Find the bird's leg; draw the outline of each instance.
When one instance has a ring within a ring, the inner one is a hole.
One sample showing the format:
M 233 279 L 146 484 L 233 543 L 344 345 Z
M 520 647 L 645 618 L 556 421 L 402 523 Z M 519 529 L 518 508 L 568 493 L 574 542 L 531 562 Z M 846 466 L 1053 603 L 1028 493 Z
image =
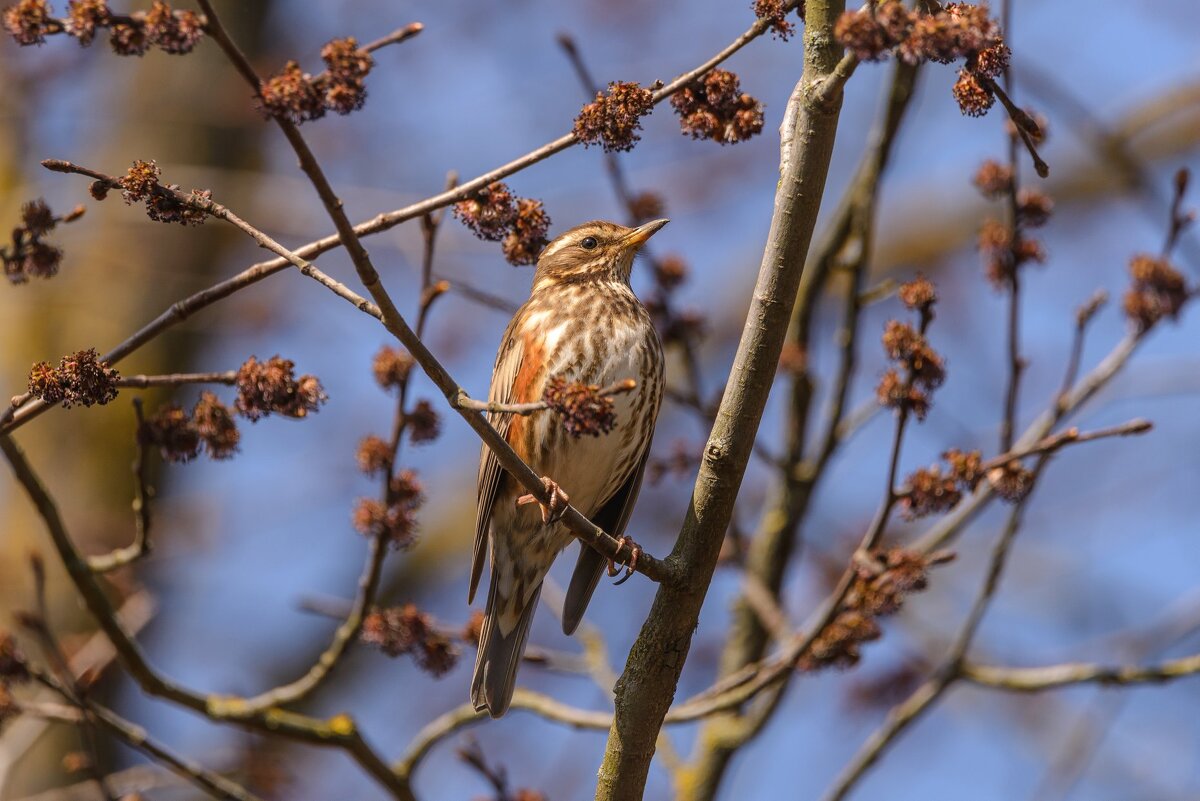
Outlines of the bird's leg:
M 557 483 L 547 476 L 543 476 L 541 480 L 549 496 L 548 503 L 543 504 L 532 494 L 525 494 L 516 499 L 517 507 L 533 503 L 539 503 L 543 524 L 548 525 L 558 521 L 566 511 L 569 503 L 569 497 L 560 487 Z
M 628 561 L 623 565 L 626 571 L 625 575 L 614 584 L 616 587 L 622 584 L 630 578 L 634 572 L 638 558 L 643 550 L 631 539 L 622 536 L 617 539 L 619 555 L 620 549 L 629 544 L 630 550 L 630 556 Z M 621 569 L 613 559 L 608 559 L 608 575 L 613 578 L 619 573 Z

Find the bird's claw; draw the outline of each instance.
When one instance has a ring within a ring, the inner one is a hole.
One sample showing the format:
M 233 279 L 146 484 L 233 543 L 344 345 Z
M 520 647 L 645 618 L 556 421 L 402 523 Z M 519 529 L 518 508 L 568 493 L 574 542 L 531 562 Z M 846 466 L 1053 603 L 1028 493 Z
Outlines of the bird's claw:
M 620 573 L 623 566 L 625 570 L 625 575 L 613 584 L 618 586 L 626 582 L 634 573 L 638 559 L 643 550 L 632 540 L 622 536 L 617 539 L 618 547 L 618 555 L 622 547 L 630 545 L 630 556 L 627 562 L 622 566 L 618 565 L 614 559 L 608 559 L 608 575 L 613 578 Z
M 562 490 L 558 484 L 548 477 L 544 476 L 541 479 L 549 496 L 548 503 L 543 504 L 532 494 L 525 494 L 516 499 L 516 503 L 518 507 L 532 503 L 537 503 L 540 508 L 543 524 L 548 525 L 558 521 L 562 517 L 569 505 L 569 496 Z

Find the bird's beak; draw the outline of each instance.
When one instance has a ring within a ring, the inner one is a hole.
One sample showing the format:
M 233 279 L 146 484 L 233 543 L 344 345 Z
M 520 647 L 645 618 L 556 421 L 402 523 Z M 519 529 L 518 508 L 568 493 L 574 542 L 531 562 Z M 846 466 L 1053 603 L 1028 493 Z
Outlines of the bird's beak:
M 622 245 L 626 247 L 639 247 L 643 244 L 652 236 L 670 221 L 664 218 L 652 221 L 644 224 L 632 230 L 622 238 Z

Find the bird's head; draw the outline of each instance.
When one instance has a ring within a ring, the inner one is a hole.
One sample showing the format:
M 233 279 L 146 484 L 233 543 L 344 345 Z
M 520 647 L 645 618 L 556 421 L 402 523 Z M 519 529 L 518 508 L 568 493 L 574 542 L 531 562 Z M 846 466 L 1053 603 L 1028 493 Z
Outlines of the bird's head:
M 658 219 L 633 228 L 606 221 L 593 221 L 582 224 L 562 234 L 549 243 L 539 256 L 533 287 L 534 291 L 557 285 L 581 283 L 596 280 L 617 280 L 628 283 L 634 257 L 642 245 L 655 233 L 668 223 L 668 219 Z

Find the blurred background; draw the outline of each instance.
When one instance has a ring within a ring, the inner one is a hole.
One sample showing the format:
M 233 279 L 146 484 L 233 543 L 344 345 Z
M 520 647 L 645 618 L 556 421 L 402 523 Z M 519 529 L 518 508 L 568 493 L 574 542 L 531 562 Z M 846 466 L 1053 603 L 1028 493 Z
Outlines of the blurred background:
M 354 465 L 358 439 L 389 431 L 395 401 L 373 383 L 371 357 L 387 339 L 376 324 L 289 270 L 199 314 L 121 364 L 121 373 L 235 369 L 249 356 L 283 355 L 321 379 L 331 400 L 311 419 L 246 423 L 235 460 L 155 467 L 154 554 L 120 581 L 147 589 L 155 607 L 139 637 L 157 669 L 200 691 L 252 694 L 301 674 L 326 645 L 337 622 L 302 610 L 304 599 L 351 599 L 367 545 L 349 524 L 353 501 L 377 490 Z M 67 254 L 58 278 L 0 289 L 0 393 L 20 394 L 31 363 L 93 345 L 103 352 L 178 299 L 262 258 L 249 240 L 213 221 L 198 229 L 155 225 L 117 199 L 95 204 L 81 181 L 44 172 L 40 159 L 61 157 L 118 175 L 135 159 L 156 159 L 170 182 L 201 187 L 288 246 L 329 234 L 330 226 L 280 134 L 255 112 L 247 90 L 209 41 L 188 57 L 122 58 L 57 37 L 38 49 L 0 43 L 0 223 L 15 224 L 21 202 L 43 195 L 56 211 L 86 203 L 88 216 L 53 236 Z M 367 42 L 413 20 L 426 24 L 416 40 L 378 52 L 364 111 L 303 127 L 355 220 L 439 192 L 451 170 L 468 179 L 564 133 L 586 97 L 554 37 L 571 33 L 597 80 L 665 81 L 705 60 L 754 21 L 748 2 L 510 0 L 502 3 L 268 0 L 218 3 L 263 74 L 293 58 L 315 73 L 324 41 L 349 34 Z M 1043 233 L 1049 260 L 1024 277 L 1022 424 L 1047 406 L 1061 379 L 1077 306 L 1100 287 L 1120 298 L 1129 256 L 1161 247 L 1170 177 L 1179 166 L 1200 167 L 1200 6 L 1187 0 L 1015 2 L 1011 35 L 1017 101 L 1046 115 L 1054 217 Z M 1200 623 L 1200 319 L 1187 315 L 1156 330 L 1125 372 L 1072 422 L 1089 429 L 1145 416 L 1156 428 L 1144 438 L 1098 442 L 1063 452 L 1040 483 L 1005 582 L 975 645 L 976 658 L 1008 664 L 1123 660 L 1125 635 L 1169 619 Z M 1086 687 L 1026 698 L 962 687 L 904 737 L 858 787 L 858 798 L 1186 799 L 1200 797 L 1200 681 L 1118 691 Z M 950 373 L 926 422 L 910 428 L 901 470 L 933 463 L 947 447 L 995 449 L 1005 376 L 1004 299 L 984 281 L 973 237 L 989 208 L 969 184 L 979 162 L 1006 154 L 1002 113 L 965 119 L 950 96 L 954 67 L 926 67 L 883 187 L 871 282 L 926 272 L 943 297 L 930 335 Z M 683 137 L 667 104 L 647 118 L 639 147 L 620 157 L 634 190 L 661 194 L 672 222 L 652 243 L 691 267 L 679 301 L 707 321 L 699 352 L 705 394 L 716 396 L 725 379 L 759 263 L 778 173 L 778 121 L 803 60 L 800 35 L 786 42 L 763 36 L 725 64 L 765 106 L 765 133 L 735 147 Z M 797 678 L 770 726 L 733 760 L 720 798 L 816 798 L 899 696 L 923 654 L 936 656 L 961 620 L 1002 517 L 994 509 L 972 524 L 927 593 L 914 597 L 856 669 Z M 16 435 L 58 498 L 73 536 L 91 554 L 129 540 L 133 417 L 125 394 L 109 406 L 45 414 Z M 387 560 L 383 603 L 414 602 L 450 626 L 464 623 L 479 441 L 458 419 L 446 414 L 441 438 L 403 453 L 427 486 L 418 545 Z M 146 697 L 116 671 L 101 686 L 104 700 L 178 750 L 247 778 L 265 796 L 282 799 L 384 798 L 382 791 L 337 752 L 259 739 Z M 361 647 L 304 709 L 316 715 L 348 711 L 383 755 L 397 757 L 424 723 L 466 700 L 472 651 L 442 679 Z M 798 621 L 828 592 L 828 563 L 842 565 L 877 504 L 891 422 L 877 414 L 837 457 L 802 528 L 806 546 L 787 583 L 783 606 Z M 471 730 L 490 760 L 504 764 L 514 785 L 539 789 L 552 801 L 591 798 L 606 733 L 578 732 L 517 711 Z M 624 219 L 596 149 L 573 148 L 508 180 L 515 193 L 544 200 L 556 233 L 590 218 Z M 453 291 L 434 307 L 426 341 L 471 394 L 484 395 L 505 314 Z M 517 304 L 526 297 L 531 275 L 447 217 L 434 271 Z M 49 545 L 25 498 L 1 471 L 0 612 L 30 606 L 26 554 Z M 867 64 L 849 82 L 825 204 L 830 212 L 862 152 L 889 68 Z M 711 684 L 740 577 L 718 569 L 679 691 L 682 698 Z M 76 735 L 54 729 L 0 765 L 0 798 L 17 799 L 69 782 L 58 761 Z M 655 590 L 638 576 L 620 588 L 600 587 L 587 619 L 601 626 L 618 673 Z M 630 530 L 651 554 L 669 552 L 691 492 L 691 472 L 646 486 Z M 403 312 L 416 310 L 422 244 L 416 221 L 366 241 Z M 489 788 L 454 755 L 461 736 L 440 745 L 415 775 L 421 798 L 472 799 Z M 900 307 L 893 298 L 867 308 L 854 402 L 870 398 L 884 363 L 877 336 Z M 607 709 L 611 698 L 588 679 L 525 667 L 520 681 L 582 708 Z M 653 455 L 699 448 L 708 432 L 692 412 L 665 406 Z M 93 630 L 52 558 L 53 623 L 70 643 Z M 772 486 L 769 471 L 752 462 L 735 515 L 752 532 Z M 1083 356 L 1086 370 L 1122 336 L 1126 325 L 1115 302 L 1098 316 Z M 826 385 L 835 361 L 833 301 L 810 359 Z M 1139 191 L 1100 140 L 1125 146 L 1148 170 L 1150 192 Z M 535 619 L 532 643 L 577 652 L 546 608 Z M 783 438 L 780 391 L 769 406 L 759 439 L 777 449 Z M 1145 658 L 1195 652 L 1200 634 L 1166 637 Z M 354 271 L 341 251 L 320 257 L 322 269 L 355 286 Z M 1196 241 L 1185 242 L 1177 260 L 1193 280 L 1200 268 Z M 680 754 L 692 751 L 696 726 L 668 730 Z M 653 769 L 646 798 L 669 797 L 668 774 Z M 105 754 L 115 768 L 140 761 L 116 745 Z M 420 376 L 412 393 L 441 401 Z M 178 787 L 149 798 L 199 797 Z M 634 289 L 647 291 L 651 278 L 635 270 Z M 925 530 L 897 523 L 894 538 Z M 682 387 L 678 362 L 668 380 Z M 190 406 L 195 389 L 174 396 Z

